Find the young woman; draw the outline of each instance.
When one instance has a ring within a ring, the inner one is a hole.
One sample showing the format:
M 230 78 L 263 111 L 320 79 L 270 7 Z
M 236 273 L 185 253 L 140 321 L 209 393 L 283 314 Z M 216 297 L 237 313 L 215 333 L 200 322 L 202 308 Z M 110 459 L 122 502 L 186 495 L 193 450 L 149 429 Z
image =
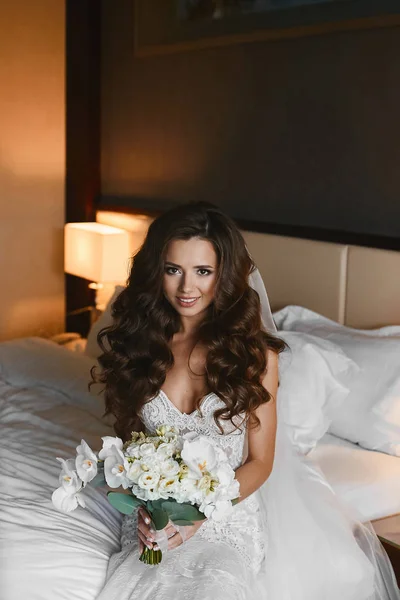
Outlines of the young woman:
M 288 443 L 277 409 L 278 355 L 286 346 L 275 334 L 267 297 L 237 226 L 215 206 L 200 202 L 166 212 L 152 223 L 143 246 L 134 258 L 128 284 L 113 306 L 114 325 L 99 334 L 103 349 L 97 379 L 105 383 L 106 409 L 115 416 L 115 433 L 126 441 L 133 431 L 146 430 L 151 432 L 164 423 L 177 427 L 181 433 L 193 431 L 211 437 L 225 449 L 240 485 L 240 500 L 229 519 L 221 522 L 205 520 L 187 528 L 168 524 L 163 535 L 168 539 L 168 548 L 159 567 L 149 567 L 138 560 L 143 547 L 158 548 L 160 537 L 151 528 L 149 516 L 142 509 L 133 517 L 124 517 L 122 532 L 122 551 L 111 558 L 106 584 L 98 600 L 220 600 L 224 598 L 235 600 L 384 600 L 399 598 L 390 564 L 373 531 L 342 514 L 327 483 L 298 458 Z

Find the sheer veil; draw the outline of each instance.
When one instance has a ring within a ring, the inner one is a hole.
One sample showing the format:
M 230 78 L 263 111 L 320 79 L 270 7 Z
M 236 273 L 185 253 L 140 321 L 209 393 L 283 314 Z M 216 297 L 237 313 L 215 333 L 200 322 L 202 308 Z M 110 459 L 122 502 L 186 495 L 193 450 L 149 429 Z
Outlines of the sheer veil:
M 279 392 L 277 401 L 278 425 L 273 472 L 267 481 L 257 492 L 262 514 L 265 534 L 266 559 L 256 585 L 255 593 L 260 600 L 400 600 L 400 594 L 390 562 L 370 523 L 360 523 L 347 506 L 342 505 L 321 472 L 309 458 L 297 454 L 286 432 L 279 401 Z M 266 290 L 259 271 L 255 269 L 249 278 L 249 284 L 260 296 L 263 327 L 274 334 L 277 330 L 274 323 Z

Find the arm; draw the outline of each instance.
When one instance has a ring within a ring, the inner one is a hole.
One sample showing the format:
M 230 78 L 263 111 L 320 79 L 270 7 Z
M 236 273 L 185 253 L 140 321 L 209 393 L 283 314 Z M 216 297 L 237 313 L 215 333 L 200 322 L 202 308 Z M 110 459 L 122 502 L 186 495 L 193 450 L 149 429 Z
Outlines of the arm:
M 268 365 L 268 370 L 261 383 L 268 391 L 271 395 L 270 401 L 260 406 L 255 413 L 260 422 L 259 427 L 249 427 L 248 432 L 248 456 L 246 462 L 236 472 L 236 477 L 240 484 L 240 501 L 246 498 L 258 489 L 268 478 L 272 470 L 274 458 L 277 421 L 276 410 L 276 400 L 278 385 L 278 357 L 273 351 L 269 350 L 267 355 Z

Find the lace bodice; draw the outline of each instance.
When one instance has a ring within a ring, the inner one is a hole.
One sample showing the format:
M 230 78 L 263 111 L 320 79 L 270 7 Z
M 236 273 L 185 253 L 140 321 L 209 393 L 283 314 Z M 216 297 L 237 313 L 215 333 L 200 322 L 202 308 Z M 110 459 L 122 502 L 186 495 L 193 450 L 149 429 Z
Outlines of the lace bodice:
M 195 410 L 192 414 L 181 413 L 164 392 L 160 391 L 155 397 L 142 408 L 141 419 L 147 431 L 152 434 L 160 425 L 166 424 L 176 427 L 182 434 L 193 431 L 214 439 L 225 451 L 234 470 L 241 466 L 245 449 L 246 427 L 242 423 L 243 419 L 239 417 L 234 423 L 222 421 L 223 434 L 214 420 L 214 412 L 223 406 L 223 402 L 213 393 L 206 395 L 201 402 L 200 410 Z M 203 543 L 222 544 L 236 550 L 242 562 L 253 572 L 257 572 L 264 557 L 265 549 L 263 532 L 258 502 L 254 495 L 247 498 L 234 507 L 233 513 L 228 521 L 216 522 L 212 520 L 206 521 L 198 531 L 190 546 L 183 544 L 186 553 L 203 539 Z M 122 530 L 122 546 L 125 547 L 136 542 L 136 516 L 124 518 Z M 190 554 L 184 554 L 188 560 Z
M 213 438 L 225 451 L 229 459 L 230 465 L 236 470 L 242 464 L 246 437 L 246 427 L 242 423 L 243 419 L 238 416 L 233 425 L 230 421 L 220 422 L 224 433 L 222 434 L 214 419 L 214 412 L 225 405 L 214 392 L 206 395 L 203 399 L 199 410 L 195 410 L 191 414 L 181 413 L 177 407 L 172 403 L 161 389 L 156 396 L 142 408 L 141 417 L 147 431 L 151 433 L 162 424 L 166 424 L 176 427 L 182 434 L 192 431 Z

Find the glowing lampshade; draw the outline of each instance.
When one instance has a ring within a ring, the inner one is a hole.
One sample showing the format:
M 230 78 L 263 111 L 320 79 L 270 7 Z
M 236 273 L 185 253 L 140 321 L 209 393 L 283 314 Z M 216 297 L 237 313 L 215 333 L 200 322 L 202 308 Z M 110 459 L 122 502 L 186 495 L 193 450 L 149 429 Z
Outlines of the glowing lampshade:
M 85 222 L 83 223 L 69 223 L 65 225 L 64 262 L 64 272 L 98 283 L 117 282 L 124 282 L 128 276 L 129 256 L 129 236 L 128 232 L 118 228 L 94 222 Z

